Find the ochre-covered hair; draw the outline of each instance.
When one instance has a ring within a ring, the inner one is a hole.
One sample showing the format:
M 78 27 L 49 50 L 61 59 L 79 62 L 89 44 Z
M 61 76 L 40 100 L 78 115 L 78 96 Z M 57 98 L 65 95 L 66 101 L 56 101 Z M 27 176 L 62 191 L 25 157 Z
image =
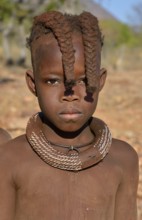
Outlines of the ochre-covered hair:
M 74 66 L 75 58 L 73 45 L 72 40 L 72 35 L 74 31 L 82 33 L 82 37 L 84 46 L 85 68 L 85 73 L 87 81 L 87 92 L 93 93 L 96 88 L 100 71 L 101 49 L 103 42 L 103 38 L 99 27 L 97 18 L 89 12 L 83 12 L 79 15 L 75 15 L 63 14 L 57 11 L 51 11 L 42 14 L 36 17 L 35 17 L 30 37 L 28 39 L 28 45 L 32 50 L 32 43 L 42 36 L 51 33 L 54 35 L 58 42 L 62 56 L 62 60 L 65 77 L 65 82 L 68 87 L 72 87 L 75 83 L 74 78 Z

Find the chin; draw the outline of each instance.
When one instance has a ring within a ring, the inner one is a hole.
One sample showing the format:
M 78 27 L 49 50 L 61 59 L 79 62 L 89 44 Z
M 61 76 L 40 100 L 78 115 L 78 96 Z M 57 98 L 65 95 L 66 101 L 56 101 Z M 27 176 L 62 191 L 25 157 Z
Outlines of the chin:
M 69 123 L 63 124 L 62 122 L 62 126 L 58 126 L 58 130 L 59 129 L 64 132 L 76 132 L 80 130 L 84 125 L 84 123 L 81 124 L 77 122 L 72 122 L 74 123 Z
M 54 121 L 51 121 L 46 118 L 46 122 L 49 127 L 57 132 L 76 132 L 83 128 L 83 127 L 86 123 L 86 120 L 72 120 L 74 119 L 70 120 L 56 120 L 56 123 L 54 119 Z

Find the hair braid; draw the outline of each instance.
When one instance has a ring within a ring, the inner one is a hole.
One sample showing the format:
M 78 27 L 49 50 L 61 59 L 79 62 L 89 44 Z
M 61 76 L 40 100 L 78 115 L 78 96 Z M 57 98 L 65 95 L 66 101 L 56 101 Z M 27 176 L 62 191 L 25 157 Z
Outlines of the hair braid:
M 98 22 L 97 18 L 90 13 L 88 12 L 84 12 L 80 14 L 79 18 L 82 31 L 83 40 L 84 44 L 85 62 L 86 75 L 87 79 L 87 91 L 93 93 L 96 88 L 98 82 L 98 78 L 100 70 L 100 59 L 102 42 L 101 41 L 101 33 L 99 29 Z
M 41 33 L 40 34 L 41 31 L 45 33 L 45 34 L 49 32 L 53 32 L 53 33 L 57 39 L 60 49 L 62 53 L 62 57 L 63 67 L 66 79 L 66 84 L 67 82 L 70 87 L 74 84 L 74 65 L 75 59 L 73 46 L 72 41 L 72 30 L 67 20 L 61 12 L 53 11 L 49 11 L 51 12 L 41 14 L 40 16 L 35 17 L 33 29 L 33 34 L 32 32 L 31 39 L 32 39 L 40 37 Z M 34 38 L 32 37 L 33 35 L 34 37 Z M 30 43 L 30 38 L 29 41 Z

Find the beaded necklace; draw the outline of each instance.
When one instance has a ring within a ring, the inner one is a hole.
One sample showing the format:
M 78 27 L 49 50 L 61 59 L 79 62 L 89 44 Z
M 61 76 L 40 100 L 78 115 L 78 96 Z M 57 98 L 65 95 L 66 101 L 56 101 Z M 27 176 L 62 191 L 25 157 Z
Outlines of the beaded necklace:
M 42 160 L 48 164 L 52 166 L 60 169 L 74 171 L 78 171 L 89 167 L 101 161 L 107 154 L 111 145 L 112 140 L 111 135 L 111 134 L 107 125 L 101 120 L 97 118 L 92 118 L 91 122 L 90 127 L 92 131 L 95 135 L 95 139 L 92 141 L 83 145 L 75 146 L 71 146 L 56 144 L 49 141 L 47 139 L 44 134 L 42 130 L 42 121 L 39 115 L 39 113 L 37 113 L 30 118 L 27 125 L 26 132 L 26 136 L 29 143 L 33 149 Z M 66 153 L 63 152 L 56 148 L 58 148 L 59 147 L 68 148 L 68 152 Z M 81 152 L 79 152 L 79 148 L 82 148 L 86 146 L 90 147 L 88 149 Z

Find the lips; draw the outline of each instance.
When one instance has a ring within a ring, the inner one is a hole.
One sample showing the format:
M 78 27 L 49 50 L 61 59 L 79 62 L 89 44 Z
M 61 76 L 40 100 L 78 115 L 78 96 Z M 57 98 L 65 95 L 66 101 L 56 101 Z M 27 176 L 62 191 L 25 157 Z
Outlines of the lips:
M 59 117 L 63 118 L 61 119 L 70 120 L 76 120 L 80 118 L 81 116 L 82 118 L 83 113 L 79 110 L 75 108 L 71 108 L 69 109 L 65 109 L 59 113 Z

